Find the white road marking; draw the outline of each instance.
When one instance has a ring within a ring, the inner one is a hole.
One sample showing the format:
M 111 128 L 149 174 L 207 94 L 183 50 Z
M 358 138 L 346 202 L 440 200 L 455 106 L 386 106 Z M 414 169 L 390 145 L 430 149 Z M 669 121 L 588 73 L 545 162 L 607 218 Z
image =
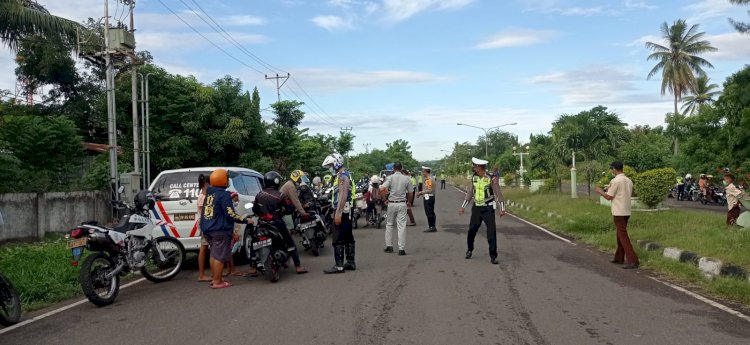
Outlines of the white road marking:
M 711 306 L 721 310 L 744 320 L 750 322 L 750 317 L 727 306 L 707 298 L 683 288 L 663 281 L 653 277 L 649 277 L 649 278 L 690 296 L 703 302 Z
M 692 297 L 713 307 L 728 313 L 744 320 L 750 322 L 750 316 L 744 314 L 725 305 L 678 286 L 672 284 L 649 276 L 650 279 L 665 285 L 685 294 Z M 542 227 L 527 221 L 514 215 L 510 214 L 514 218 L 546 233 L 552 236 L 572 245 L 576 245 L 571 241 L 559 236 Z M 465 194 L 465 192 L 454 186 L 455 189 L 460 192 Z
M 515 215 L 509 213 L 507 214 L 518 220 L 526 224 L 544 232 L 551 236 L 569 244 L 573 245 L 577 245 L 576 244 L 570 240 L 560 236 L 542 227 L 530 222 L 523 219 Z
M 87 298 L 48 312 L 27 320 L 21 322 L 12 326 L 0 329 L 0 334 L 3 334 L 35 322 L 73 308 L 83 304 L 89 302 Z M 120 289 L 124 289 L 137 284 L 146 280 L 145 278 L 141 278 L 135 281 L 122 285 L 121 285 Z
M 551 236 L 569 244 L 573 245 L 577 245 L 575 243 L 570 240 L 560 236 L 542 227 L 527 221 L 519 217 L 509 213 L 507 213 L 507 214 L 520 221 L 526 223 L 526 224 L 544 232 Z M 456 190 L 463 194 L 465 194 L 465 192 L 455 186 L 453 186 Z

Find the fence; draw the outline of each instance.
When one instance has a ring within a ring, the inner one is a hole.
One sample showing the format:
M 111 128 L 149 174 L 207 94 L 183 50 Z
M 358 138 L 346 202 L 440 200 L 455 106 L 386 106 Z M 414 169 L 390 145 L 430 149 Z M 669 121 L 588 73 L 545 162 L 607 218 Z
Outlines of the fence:
M 46 233 L 67 231 L 84 221 L 95 220 L 105 224 L 112 220 L 110 196 L 105 192 L 59 192 L 57 193 L 20 193 L 0 194 L 0 242 L 17 239 L 44 238 Z

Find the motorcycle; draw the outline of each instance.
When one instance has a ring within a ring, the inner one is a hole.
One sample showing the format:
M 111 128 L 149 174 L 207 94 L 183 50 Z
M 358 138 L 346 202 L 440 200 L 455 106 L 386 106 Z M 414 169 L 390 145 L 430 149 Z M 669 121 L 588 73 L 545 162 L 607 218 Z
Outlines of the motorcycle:
M 701 192 L 699 195 L 699 201 L 704 205 L 710 204 L 714 204 L 722 206 L 727 206 L 727 200 L 725 192 L 723 189 L 716 187 L 709 187 L 707 191 L 707 195 L 705 197 Z
M 280 278 L 280 271 L 287 268 L 290 257 L 287 246 L 283 238 L 273 223 L 273 216 L 267 215 L 260 218 L 255 227 L 249 227 L 246 229 L 245 244 L 245 249 L 251 264 L 256 266 L 258 272 L 263 275 L 269 278 L 272 283 L 278 282 Z
M 21 306 L 19 294 L 7 277 L 0 273 L 0 325 L 9 326 L 18 322 L 20 318 L 21 310 Z
M 79 280 L 85 295 L 89 301 L 98 306 L 105 306 L 113 303 L 119 292 L 120 284 L 120 277 L 138 269 L 146 279 L 155 283 L 160 283 L 171 280 L 180 272 L 185 256 L 185 250 L 181 242 L 171 237 L 153 237 L 154 230 L 165 223 L 151 217 L 150 212 L 154 210 L 155 199 L 148 191 L 141 191 L 135 197 L 133 206 L 121 202 L 117 204 L 128 211 L 115 228 L 104 227 L 94 222 L 83 223 L 70 232 L 68 245 L 73 257 L 72 265 L 77 267 L 85 248 L 92 252 L 83 262 L 79 276 Z
M 700 191 L 695 183 L 686 183 L 685 188 L 685 190 L 683 194 L 683 198 L 679 200 L 690 201 L 698 201 L 699 197 Z
M 327 236 L 326 231 L 326 224 L 316 211 L 310 210 L 306 216 L 296 220 L 295 224 L 296 232 L 300 234 L 302 238 L 301 243 L 305 250 L 305 251 L 309 251 L 315 256 L 319 256 L 320 251 L 323 247 Z

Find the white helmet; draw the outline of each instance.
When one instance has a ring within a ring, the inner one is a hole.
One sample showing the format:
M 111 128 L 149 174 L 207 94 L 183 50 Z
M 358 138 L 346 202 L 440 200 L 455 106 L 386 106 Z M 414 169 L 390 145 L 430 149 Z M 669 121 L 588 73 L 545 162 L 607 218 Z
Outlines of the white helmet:
M 321 183 L 321 178 L 317 176 L 315 176 L 312 181 L 313 185 L 317 185 Z
M 343 167 L 344 163 L 344 158 L 338 153 L 334 152 L 325 158 L 324 162 L 322 164 L 323 167 L 328 167 L 326 166 L 332 165 L 335 171 Z
M 692 175 L 690 174 L 686 174 L 685 179 L 692 179 Z
M 382 181 L 380 181 L 380 177 L 377 175 L 373 175 L 370 179 L 370 183 L 373 184 L 378 184 Z

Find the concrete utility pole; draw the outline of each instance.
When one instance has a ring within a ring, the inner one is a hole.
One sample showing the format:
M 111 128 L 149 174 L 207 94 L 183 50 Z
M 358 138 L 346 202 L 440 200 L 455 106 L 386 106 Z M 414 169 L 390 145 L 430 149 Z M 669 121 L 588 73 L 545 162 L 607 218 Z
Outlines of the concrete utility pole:
M 134 57 L 133 61 L 133 65 L 131 69 L 131 81 L 132 85 L 131 89 L 132 111 L 133 131 L 134 165 L 134 171 L 137 175 L 141 173 L 140 164 L 140 157 L 139 132 L 138 109 L 138 93 L 136 61 Z M 133 15 L 135 3 L 133 0 L 130 4 L 130 32 L 134 34 L 134 19 Z M 144 180 L 143 175 L 141 180 Z
M 340 131 L 343 131 L 349 133 L 354 129 L 351 127 L 344 127 L 340 129 L 342 130 Z
M 366 151 L 364 152 L 367 154 L 369 154 L 369 147 L 372 145 L 369 143 L 364 144 L 362 145 L 365 146 Z
M 269 77 L 265 74 L 265 79 L 268 80 L 276 80 L 277 98 L 278 102 L 280 102 L 280 90 L 288 80 L 290 78 L 290 74 L 288 72 L 286 76 L 279 76 L 277 73 L 275 77 Z M 285 81 L 281 82 L 282 78 Z
M 108 126 L 109 164 L 110 162 L 110 185 L 113 191 L 115 201 L 119 201 L 120 197 L 118 192 L 119 186 L 117 160 L 117 135 L 116 131 L 115 96 L 114 70 L 111 56 L 109 30 L 109 7 L 108 9 L 109 0 L 104 0 L 105 19 L 104 38 L 105 48 L 104 53 L 106 72 L 106 86 L 107 104 Z
M 525 187 L 524 178 L 525 169 L 524 168 L 524 155 L 529 155 L 529 152 L 524 152 L 524 150 L 528 150 L 528 145 L 520 147 L 520 151 L 518 153 L 514 152 L 519 148 L 515 147 L 514 146 L 514 151 L 513 155 L 515 156 L 519 156 L 520 158 L 520 172 L 519 170 L 520 178 L 520 187 L 523 188 Z

